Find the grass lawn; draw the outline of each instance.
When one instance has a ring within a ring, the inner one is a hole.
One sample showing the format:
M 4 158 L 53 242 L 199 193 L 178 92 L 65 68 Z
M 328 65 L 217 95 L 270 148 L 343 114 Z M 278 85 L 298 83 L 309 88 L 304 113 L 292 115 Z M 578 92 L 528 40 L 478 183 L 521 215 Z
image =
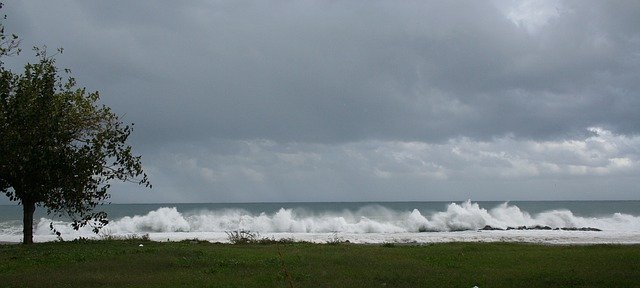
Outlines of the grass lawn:
M 235 245 L 188 241 L 167 243 L 128 240 L 124 241 L 92 241 L 36 244 L 31 246 L 17 245 L 0 245 L 0 287 L 253 287 L 359 287 L 523 287 L 640 287 L 640 245 L 553 246 L 505 243 L 452 243 L 421 246 L 339 244 L 335 245 L 299 243 L 287 244 L 255 244 Z

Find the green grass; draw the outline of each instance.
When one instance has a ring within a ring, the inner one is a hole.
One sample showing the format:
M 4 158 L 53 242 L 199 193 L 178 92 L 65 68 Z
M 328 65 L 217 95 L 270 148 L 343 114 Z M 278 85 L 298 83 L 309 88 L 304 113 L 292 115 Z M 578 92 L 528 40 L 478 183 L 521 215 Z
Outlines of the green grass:
M 480 287 L 638 287 L 640 280 L 640 245 L 553 246 L 505 243 L 452 243 L 421 246 L 388 245 L 354 245 L 348 244 L 326 245 L 302 243 L 227 245 L 192 241 L 165 243 L 131 240 L 120 241 L 95 241 L 35 244 L 31 246 L 15 245 L 0 245 L 0 287 L 11 287 L 290 287 L 290 282 L 296 287 L 470 287 L 476 285 Z

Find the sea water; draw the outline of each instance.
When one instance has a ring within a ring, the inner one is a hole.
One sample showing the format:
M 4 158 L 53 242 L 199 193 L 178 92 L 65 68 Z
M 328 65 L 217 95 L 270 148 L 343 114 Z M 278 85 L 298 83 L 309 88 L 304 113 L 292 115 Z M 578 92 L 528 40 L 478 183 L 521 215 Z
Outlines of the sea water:
M 80 237 L 97 239 L 109 236 L 147 235 L 154 241 L 175 241 L 194 238 L 216 242 L 229 242 L 227 232 L 243 230 L 252 232 L 260 237 L 275 239 L 290 239 L 313 242 L 346 241 L 357 243 L 423 243 L 469 241 L 508 241 L 565 244 L 609 243 L 640 243 L 640 201 L 550 201 L 474 202 L 469 200 L 462 202 L 371 202 L 301 203 L 159 204 L 111 204 L 100 207 L 109 214 L 110 223 L 97 234 L 92 233 L 89 226 L 78 231 L 72 230 L 69 219 L 49 217 L 41 207 L 34 217 L 34 242 L 57 240 L 49 227 L 52 223 L 66 241 Z M 0 242 L 18 242 L 22 240 L 21 207 L 16 205 L 0 205 Z M 536 226 L 551 230 L 509 229 L 521 227 L 531 228 Z M 602 231 L 574 231 L 581 228 Z M 497 230 L 482 230 L 488 226 Z

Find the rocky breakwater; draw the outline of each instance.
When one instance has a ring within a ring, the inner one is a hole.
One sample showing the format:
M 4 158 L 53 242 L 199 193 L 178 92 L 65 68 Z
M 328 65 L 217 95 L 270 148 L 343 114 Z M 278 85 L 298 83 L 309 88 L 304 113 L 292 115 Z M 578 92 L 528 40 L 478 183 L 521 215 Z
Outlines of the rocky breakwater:
M 505 231 L 503 230 L 552 230 L 575 231 L 602 231 L 601 229 L 590 227 L 561 227 L 553 228 L 549 226 L 540 226 L 542 225 L 528 226 L 508 227 L 505 229 L 497 227 L 493 227 L 489 225 L 487 225 L 478 230 L 492 231 L 497 230 Z

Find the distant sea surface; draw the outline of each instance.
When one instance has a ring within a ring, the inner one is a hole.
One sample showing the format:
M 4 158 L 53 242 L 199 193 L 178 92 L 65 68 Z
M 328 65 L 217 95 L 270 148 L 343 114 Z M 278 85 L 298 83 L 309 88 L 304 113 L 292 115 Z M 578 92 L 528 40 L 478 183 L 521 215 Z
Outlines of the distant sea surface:
M 68 219 L 51 217 L 40 207 L 36 210 L 34 236 L 36 242 L 57 240 L 48 227 L 51 222 L 62 233 L 65 240 L 81 237 L 98 238 L 108 236 L 149 235 L 152 240 L 163 241 L 172 241 L 195 238 L 217 242 L 228 242 L 227 232 L 241 230 L 250 231 L 261 237 L 278 239 L 285 238 L 311 242 L 346 241 L 360 243 L 381 243 L 385 242 L 416 243 L 467 241 L 507 241 L 570 244 L 603 243 L 640 243 L 640 201 L 519 201 L 505 202 L 483 201 L 466 201 L 462 202 L 330 202 L 308 203 L 235 203 L 181 204 L 175 203 L 153 204 L 112 204 L 99 207 L 109 215 L 110 223 L 97 235 L 91 232 L 89 228 L 78 231 L 71 229 Z M 21 205 L 0 205 L 0 242 L 21 242 L 22 221 Z M 575 231 L 583 228 L 594 228 L 602 231 Z M 497 230 L 482 230 L 488 226 Z M 524 227 L 529 229 L 510 229 Z

